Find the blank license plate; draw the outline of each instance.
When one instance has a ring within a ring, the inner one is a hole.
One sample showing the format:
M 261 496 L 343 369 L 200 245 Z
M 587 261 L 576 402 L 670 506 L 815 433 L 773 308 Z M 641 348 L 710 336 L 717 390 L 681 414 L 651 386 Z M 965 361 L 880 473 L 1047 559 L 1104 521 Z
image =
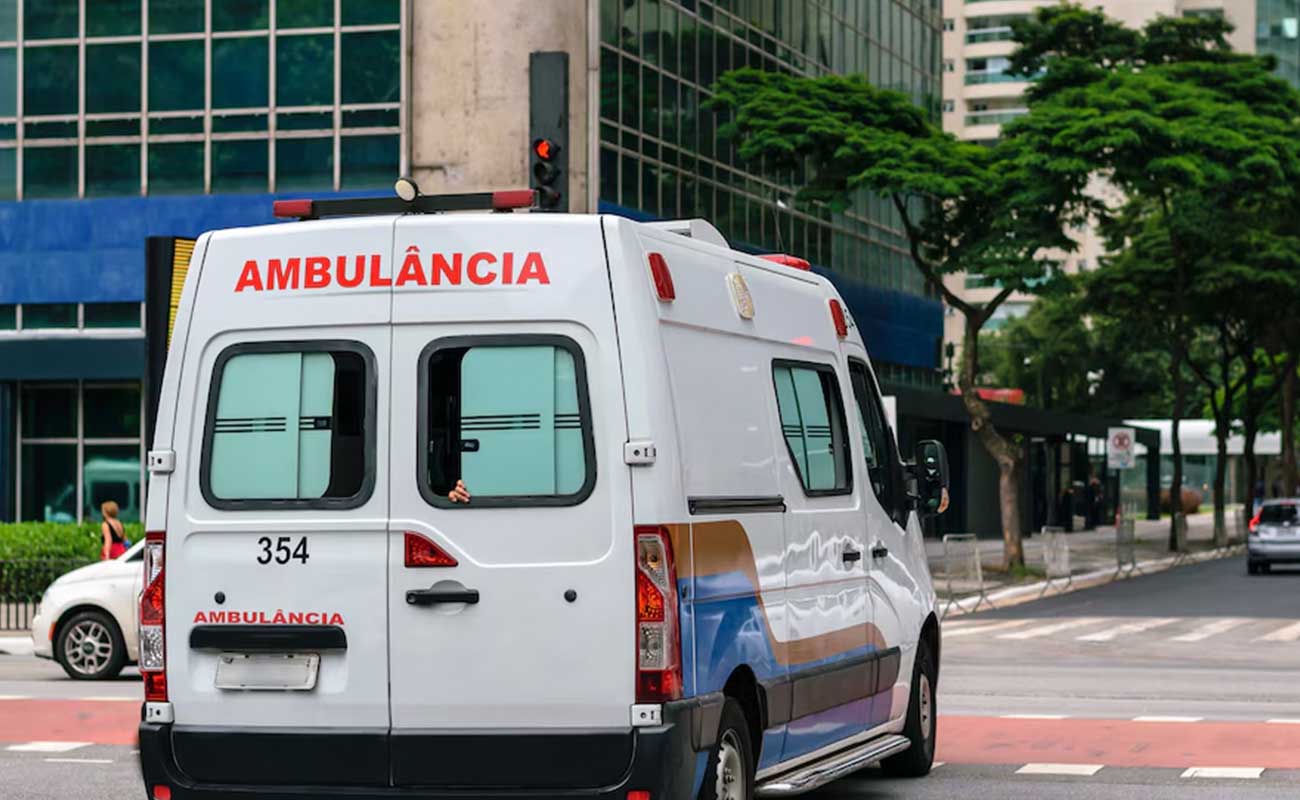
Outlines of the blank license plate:
M 320 656 L 314 653 L 259 653 L 255 654 L 223 653 L 219 657 L 215 678 L 215 685 L 217 689 L 300 691 L 312 690 L 316 685 Z

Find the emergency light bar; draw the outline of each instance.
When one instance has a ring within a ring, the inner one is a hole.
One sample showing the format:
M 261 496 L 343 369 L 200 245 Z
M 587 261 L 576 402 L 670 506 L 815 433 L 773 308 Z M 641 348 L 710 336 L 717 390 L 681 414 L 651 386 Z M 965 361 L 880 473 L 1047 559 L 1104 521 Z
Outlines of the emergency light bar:
M 317 219 L 328 217 L 378 214 L 433 213 L 471 210 L 505 212 L 520 208 L 536 207 L 536 192 L 530 188 L 490 192 L 432 195 L 418 195 L 410 200 L 395 197 L 273 200 L 273 214 L 278 218 Z

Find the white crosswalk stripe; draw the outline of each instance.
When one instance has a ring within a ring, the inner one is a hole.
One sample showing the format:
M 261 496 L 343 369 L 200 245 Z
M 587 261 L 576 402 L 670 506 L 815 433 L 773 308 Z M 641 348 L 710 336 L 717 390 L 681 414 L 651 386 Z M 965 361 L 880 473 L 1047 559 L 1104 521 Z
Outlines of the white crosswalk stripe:
M 1021 619 L 986 624 L 972 625 L 951 630 L 945 625 L 942 631 L 943 639 L 986 633 L 1024 626 L 1035 620 Z
M 18 752 L 57 753 L 64 753 L 89 746 L 90 742 L 66 742 L 44 741 L 34 741 L 26 743 L 11 745 L 5 748 L 9 751 Z
M 1218 778 L 1241 779 L 1259 779 L 1263 772 L 1263 768 L 1245 767 L 1190 767 L 1183 772 L 1180 777 L 1185 778 Z
M 1067 630 L 1103 622 L 1105 618 L 1083 617 L 1031 628 L 1027 630 L 1001 634 L 996 638 L 1010 640 L 1023 640 L 1044 637 Z
M 1247 623 L 1250 619 L 1240 618 L 1211 619 L 1189 632 L 1171 637 L 1169 641 L 1189 643 L 1199 642 L 1226 632 Z
M 1149 618 L 1125 623 L 1100 631 L 1076 637 L 1076 641 L 1095 642 L 1108 642 L 1120 637 L 1144 632 L 1176 622 L 1178 618 Z
M 1028 763 L 1016 770 L 1016 774 L 1033 775 L 1093 776 L 1102 769 L 1104 765 L 1094 764 Z
M 1284 626 L 1253 640 L 1257 642 L 1293 642 L 1300 638 L 1300 621 L 1292 624 Z

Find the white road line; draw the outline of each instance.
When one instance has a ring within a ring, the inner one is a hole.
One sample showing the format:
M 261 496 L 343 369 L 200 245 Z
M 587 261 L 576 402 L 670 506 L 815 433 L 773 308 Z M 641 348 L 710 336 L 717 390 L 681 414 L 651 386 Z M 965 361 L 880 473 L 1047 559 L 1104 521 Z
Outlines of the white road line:
M 1081 776 L 1091 777 L 1102 769 L 1104 765 L 1094 764 L 1030 763 L 1016 770 L 1016 774 L 1033 775 L 1058 775 Z
M 1028 630 L 998 635 L 997 639 L 1018 640 L 1024 640 L 1046 636 L 1066 630 L 1092 624 L 1103 621 L 1104 618 L 1082 617 L 1032 628 Z
M 1199 642 L 1211 637 L 1228 631 L 1250 621 L 1244 618 L 1223 618 L 1209 621 L 1187 633 L 1171 637 L 1169 641 L 1186 643 Z
M 87 697 L 77 698 L 83 701 L 102 702 L 126 702 L 143 703 L 143 698 L 139 697 L 107 696 L 89 696 Z
M 0 695 L 0 701 L 12 701 L 32 699 L 29 696 L 15 695 Z
M 1060 720 L 1067 719 L 1069 715 L 1047 714 L 1022 713 L 1024 714 L 1008 714 L 1000 715 L 1000 718 L 1005 719 L 1036 720 Z
M 1023 626 L 1033 621 L 1032 619 L 1020 619 L 1000 622 L 975 625 L 964 627 L 951 631 L 944 627 L 941 634 L 943 639 L 984 633 Z
M 936 769 L 945 765 L 947 762 L 938 761 L 934 761 L 931 766 L 931 769 Z
M 28 743 L 6 746 L 7 751 L 18 752 L 64 753 L 89 746 L 90 742 L 65 742 L 43 741 L 33 741 Z
M 1160 716 L 1140 716 L 1133 718 L 1133 722 L 1168 723 L 1192 723 L 1202 721 L 1204 717 L 1174 716 Z
M 1108 642 L 1120 637 L 1140 633 L 1177 622 L 1177 618 L 1148 618 L 1122 624 L 1101 631 L 1076 637 L 1076 641 L 1093 642 Z
M 1300 638 L 1300 621 L 1292 624 L 1284 626 L 1265 635 L 1256 638 L 1252 641 L 1259 642 L 1293 642 Z
M 1276 718 L 1266 720 L 1266 723 L 1271 724 L 1285 724 L 1300 725 L 1300 719 L 1292 718 Z
M 1218 778 L 1241 779 L 1260 779 L 1264 768 L 1244 767 L 1192 767 L 1185 770 L 1180 777 L 1185 778 Z
M 109 764 L 113 763 L 113 759 L 88 759 L 66 758 L 45 758 L 43 762 L 50 763 L 65 763 L 96 764 Z

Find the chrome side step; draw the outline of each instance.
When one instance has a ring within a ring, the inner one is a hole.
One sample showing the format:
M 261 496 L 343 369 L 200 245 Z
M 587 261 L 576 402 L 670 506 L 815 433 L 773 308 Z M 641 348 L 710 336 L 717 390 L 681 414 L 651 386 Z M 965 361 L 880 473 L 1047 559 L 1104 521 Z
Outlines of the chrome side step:
M 768 779 L 757 786 L 755 792 L 756 797 L 788 797 L 805 793 L 887 757 L 902 752 L 910 746 L 909 740 L 902 735 L 890 734 L 844 751 L 823 760 Z

